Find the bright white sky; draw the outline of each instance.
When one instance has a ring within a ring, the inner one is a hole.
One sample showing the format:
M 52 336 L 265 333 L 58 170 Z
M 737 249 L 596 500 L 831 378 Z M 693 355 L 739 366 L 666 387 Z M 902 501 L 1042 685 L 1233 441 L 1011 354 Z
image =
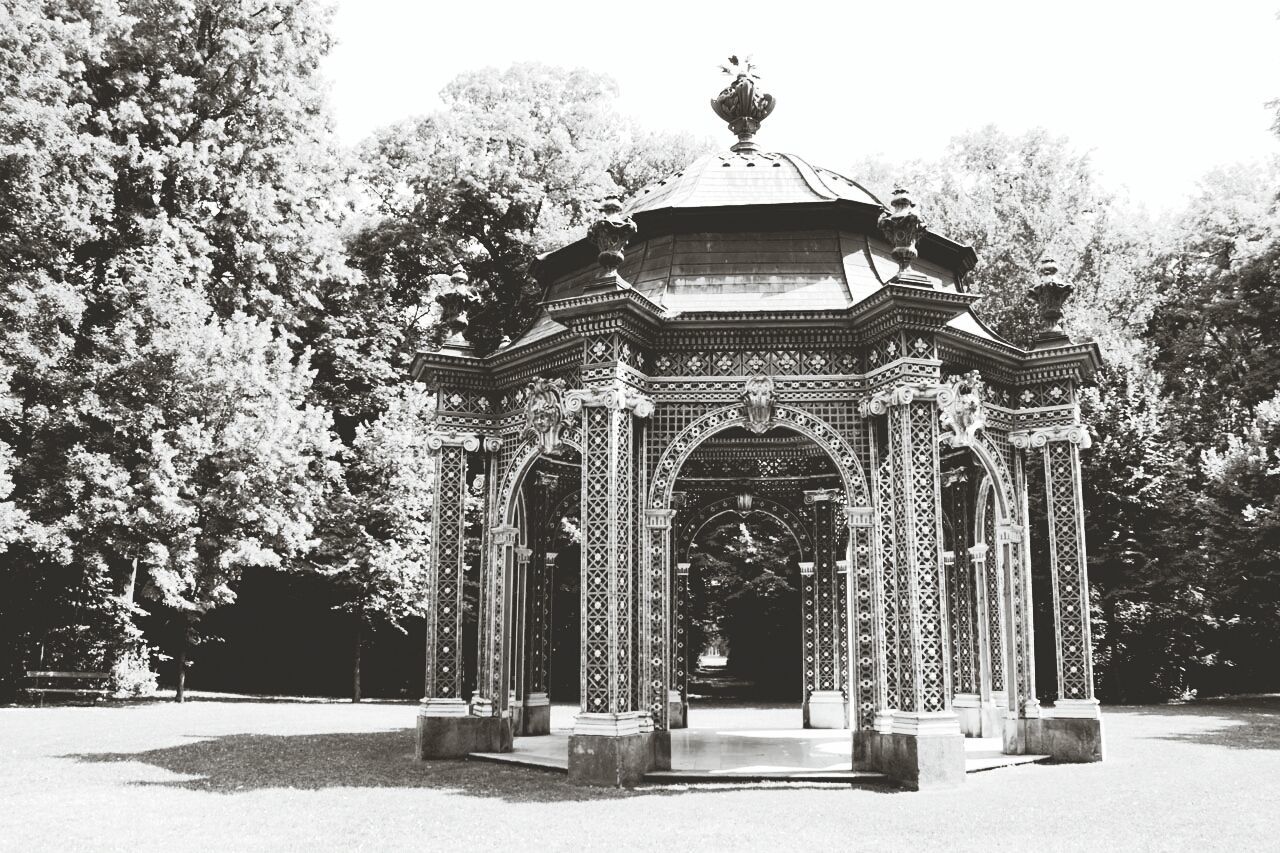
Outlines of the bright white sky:
M 1280 0 L 1142 0 L 1033 3 L 1002 0 L 754 3 L 652 0 L 565 2 L 490 0 L 336 0 L 335 32 L 339 43 L 326 65 L 339 134 L 353 145 L 378 127 L 437 108 L 439 90 L 458 72 L 528 60 L 606 71 L 621 84 L 621 108 L 649 126 L 733 141 L 707 103 L 725 84 L 717 66 L 731 53 L 752 56 L 779 105 L 757 138 L 766 149 L 798 153 L 814 163 L 846 173 L 862 156 L 933 157 L 953 135 L 991 123 L 1013 133 L 1041 125 L 1090 151 L 1108 186 L 1125 186 L 1153 212 L 1178 206 L 1212 166 L 1280 153 L 1265 103 L 1280 96 Z

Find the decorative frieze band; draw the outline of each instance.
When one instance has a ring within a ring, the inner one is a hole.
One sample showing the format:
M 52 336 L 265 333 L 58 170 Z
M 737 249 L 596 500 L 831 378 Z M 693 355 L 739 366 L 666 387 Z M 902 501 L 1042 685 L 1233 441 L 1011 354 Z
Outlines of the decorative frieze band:
M 570 414 L 579 412 L 585 407 L 605 407 L 616 410 L 631 410 L 637 418 L 648 418 L 654 410 L 654 403 L 652 398 L 619 384 L 608 387 L 571 390 L 565 396 L 565 411 Z
M 1091 446 L 1091 438 L 1086 428 L 1081 425 L 1072 425 L 1068 426 L 1049 426 L 1031 430 L 1018 431 L 1010 433 L 1008 437 L 1012 446 L 1019 449 L 1042 448 L 1051 442 L 1067 442 L 1075 445 L 1079 448 L 1084 449 Z

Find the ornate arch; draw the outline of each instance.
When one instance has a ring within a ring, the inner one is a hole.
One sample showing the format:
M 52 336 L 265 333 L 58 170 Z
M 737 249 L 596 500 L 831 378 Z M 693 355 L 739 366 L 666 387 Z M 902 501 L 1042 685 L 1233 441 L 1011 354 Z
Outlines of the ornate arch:
M 702 505 L 680 523 L 675 533 L 675 553 L 677 562 L 687 562 L 689 548 L 703 528 L 718 516 L 736 511 L 736 496 L 728 496 L 711 501 Z M 752 513 L 759 512 L 771 516 L 790 532 L 801 555 L 801 560 L 811 560 L 813 549 L 812 539 L 802 520 L 791 508 L 767 498 L 754 497 Z
M 515 520 L 516 499 L 519 489 L 531 467 L 545 451 L 536 437 L 527 437 L 520 444 L 507 467 L 497 499 L 498 518 L 502 519 L 502 524 L 513 524 Z M 581 456 L 582 450 L 580 438 L 576 427 L 566 426 L 559 438 L 560 445 L 566 446 L 576 450 Z
M 748 419 L 741 403 L 720 408 L 704 415 L 685 428 L 665 449 L 656 468 L 647 506 L 652 509 L 670 508 L 671 496 L 679 472 L 690 455 L 706 439 L 727 429 L 748 426 Z M 840 434 L 824 421 L 796 407 L 779 404 L 775 406 L 773 425 L 788 428 L 814 441 L 834 462 L 840 474 L 850 506 L 870 506 L 870 502 L 865 473 L 854 451 Z

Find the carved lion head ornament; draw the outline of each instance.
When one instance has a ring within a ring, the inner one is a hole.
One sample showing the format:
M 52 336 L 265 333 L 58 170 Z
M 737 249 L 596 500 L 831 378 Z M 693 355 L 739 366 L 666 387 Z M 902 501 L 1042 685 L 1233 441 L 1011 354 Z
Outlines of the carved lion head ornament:
M 974 370 L 960 376 L 948 376 L 948 383 L 951 387 L 952 395 L 940 395 L 939 402 L 944 404 L 940 416 L 941 427 L 951 432 L 943 437 L 954 447 L 968 447 L 976 442 L 986 425 L 982 407 L 985 385 L 979 371 Z
M 748 430 L 754 433 L 763 433 L 769 430 L 774 422 L 775 386 L 773 380 L 767 376 L 757 376 L 747 379 L 741 397 Z
M 525 404 L 525 425 L 521 438 L 536 440 L 542 450 L 547 453 L 554 451 L 561 442 L 561 434 L 567 418 L 567 412 L 565 406 L 565 383 L 563 379 L 548 379 L 539 376 L 528 386 Z

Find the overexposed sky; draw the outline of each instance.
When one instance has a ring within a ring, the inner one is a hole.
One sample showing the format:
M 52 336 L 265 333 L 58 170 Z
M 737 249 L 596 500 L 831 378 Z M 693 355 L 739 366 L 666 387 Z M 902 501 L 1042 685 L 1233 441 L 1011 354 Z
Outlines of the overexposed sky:
M 752 55 L 778 105 L 757 138 L 764 149 L 798 153 L 815 164 L 846 173 L 862 156 L 933 157 L 953 135 L 991 123 L 1014 133 L 1041 125 L 1090 151 L 1108 187 L 1125 187 L 1154 213 L 1180 205 L 1203 173 L 1216 165 L 1280 154 L 1266 101 L 1280 97 L 1280 0 L 1053 2 L 886 0 L 878 2 L 671 2 L 667 0 L 607 2 L 336 0 L 336 48 L 326 64 L 339 134 L 354 145 L 380 126 L 436 109 L 439 90 L 458 72 L 528 60 L 607 71 L 621 86 L 621 108 L 653 128 L 686 131 L 730 143 L 734 140 L 707 104 L 726 82 L 717 67 L 729 54 Z

